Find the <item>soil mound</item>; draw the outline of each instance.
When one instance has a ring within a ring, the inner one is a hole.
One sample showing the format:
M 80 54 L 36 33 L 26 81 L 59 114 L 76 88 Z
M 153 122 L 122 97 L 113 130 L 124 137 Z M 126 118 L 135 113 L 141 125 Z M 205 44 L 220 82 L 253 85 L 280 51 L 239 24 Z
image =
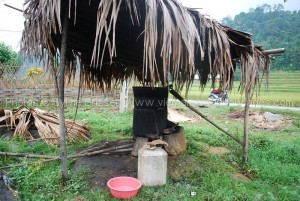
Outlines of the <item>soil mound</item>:
M 286 117 L 282 115 L 278 114 L 273 114 L 269 112 L 263 113 L 261 113 L 257 111 L 250 111 L 249 114 L 249 120 L 256 130 L 257 129 L 271 131 L 278 131 L 284 127 L 288 126 L 292 123 L 292 119 L 290 117 Z M 233 111 L 226 116 L 232 119 L 243 120 L 244 116 L 244 110 L 237 110 L 239 111 Z

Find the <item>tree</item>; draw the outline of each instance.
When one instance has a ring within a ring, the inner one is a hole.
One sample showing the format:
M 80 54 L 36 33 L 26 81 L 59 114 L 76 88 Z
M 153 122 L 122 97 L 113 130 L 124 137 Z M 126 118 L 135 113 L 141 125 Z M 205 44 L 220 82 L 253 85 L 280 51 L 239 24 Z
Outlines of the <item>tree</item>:
M 11 47 L 2 42 L 0 42 L 0 79 L 2 78 L 4 74 L 9 75 L 13 77 L 20 67 L 22 63 L 21 59 L 15 51 L 13 51 Z
M 267 4 L 262 5 L 251 9 L 247 12 L 242 12 L 237 15 L 232 19 L 232 18 L 227 17 L 222 20 L 222 24 L 236 29 L 248 32 L 253 34 L 254 43 L 258 45 L 262 45 L 264 49 L 268 49 L 285 48 L 286 50 L 284 54 L 278 55 L 274 55 L 275 59 L 272 63 L 272 69 L 277 70 L 300 70 L 300 59 L 298 59 L 299 55 L 300 40 L 299 36 L 300 30 L 299 21 L 300 23 L 300 11 L 285 11 L 282 4 L 271 6 Z
M 19 64 L 21 63 L 21 59 L 17 56 L 19 55 L 14 51 L 13 51 L 11 47 L 2 42 L 0 42 L 0 63 L 3 64 Z

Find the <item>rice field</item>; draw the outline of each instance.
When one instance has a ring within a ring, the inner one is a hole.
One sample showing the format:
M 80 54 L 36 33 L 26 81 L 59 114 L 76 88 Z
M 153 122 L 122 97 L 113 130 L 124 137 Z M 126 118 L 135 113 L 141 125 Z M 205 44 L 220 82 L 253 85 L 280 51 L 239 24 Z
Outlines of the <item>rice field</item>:
M 253 100 L 253 104 L 270 105 L 275 105 L 293 107 L 300 107 L 300 71 L 271 71 L 270 76 L 270 81 L 268 90 L 265 87 L 265 80 L 261 83 L 260 91 L 257 96 L 254 96 Z M 202 92 L 201 91 L 199 82 L 197 79 L 194 83 L 189 92 L 188 99 L 197 100 L 206 100 L 209 94 L 212 89 L 210 81 Z M 238 89 L 239 87 L 239 83 L 237 80 L 234 84 L 233 90 L 229 94 L 231 104 L 232 103 L 239 103 L 243 102 L 243 97 Z M 184 96 L 184 91 L 182 93 Z

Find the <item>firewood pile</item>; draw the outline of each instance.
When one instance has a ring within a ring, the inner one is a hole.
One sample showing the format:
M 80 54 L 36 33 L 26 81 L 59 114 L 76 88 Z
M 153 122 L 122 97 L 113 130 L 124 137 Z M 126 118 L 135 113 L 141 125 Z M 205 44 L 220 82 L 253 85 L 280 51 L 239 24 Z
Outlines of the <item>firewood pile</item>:
M 48 144 L 55 145 L 59 144 L 60 140 L 59 127 L 59 121 L 58 116 L 54 114 L 37 108 L 30 109 L 23 107 L 14 111 L 6 110 L 0 108 L 0 126 L 9 128 L 14 130 L 13 138 L 18 136 L 22 139 L 29 140 L 42 140 Z M 67 136 L 69 141 L 72 142 L 82 141 L 89 140 L 90 129 L 86 123 L 82 121 L 75 121 L 68 119 L 66 119 Z M 33 130 L 36 129 L 38 133 L 39 137 L 37 138 L 32 135 L 31 130 Z

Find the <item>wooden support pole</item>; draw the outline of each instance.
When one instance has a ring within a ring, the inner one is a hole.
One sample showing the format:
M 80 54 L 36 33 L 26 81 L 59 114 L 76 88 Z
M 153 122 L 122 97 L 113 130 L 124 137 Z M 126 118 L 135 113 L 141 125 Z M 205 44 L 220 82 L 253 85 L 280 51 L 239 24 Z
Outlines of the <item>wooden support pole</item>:
M 248 140 L 249 124 L 249 109 L 251 100 L 250 100 L 251 98 L 249 94 L 250 93 L 246 93 L 245 107 L 244 114 L 244 132 L 243 143 L 242 160 L 242 169 L 245 170 L 247 169 L 248 156 L 249 144 Z
M 15 7 L 4 3 L 4 5 L 8 7 L 23 13 L 24 11 Z
M 60 54 L 60 62 L 58 86 L 59 90 L 58 93 L 58 98 L 59 106 L 58 110 L 59 114 L 59 121 L 60 143 L 60 148 L 61 152 L 60 154 L 62 173 L 62 183 L 65 187 L 67 185 L 68 173 L 67 149 L 66 142 L 67 135 L 67 131 L 65 122 L 64 107 L 64 94 L 65 72 L 66 59 L 67 45 L 68 27 L 69 21 L 67 12 L 67 8 L 66 10 L 63 19 L 62 36 Z
M 181 102 L 187 107 L 200 116 L 214 126 L 224 133 L 230 137 L 235 141 L 241 145 L 243 145 L 243 143 L 237 138 L 231 134 L 220 127 L 212 121 L 209 119 L 207 117 L 197 110 L 181 97 L 177 92 L 173 90 L 172 86 L 170 84 L 170 93 Z
M 41 155 L 34 154 L 22 153 L 4 152 L 0 152 L 0 155 L 5 156 L 13 156 L 20 157 L 31 158 L 35 158 L 50 159 L 57 158 L 57 156 L 53 156 Z
M 128 80 L 124 80 L 122 84 L 120 92 L 120 96 L 119 111 L 120 113 L 128 111 L 128 88 L 129 82 Z
M 126 144 L 114 147 L 112 147 L 104 149 L 102 148 L 97 150 L 93 149 L 92 150 L 91 152 L 86 152 L 73 155 L 67 157 L 67 159 L 72 159 L 87 156 L 91 156 L 99 154 L 103 154 L 120 153 L 125 152 L 132 151 L 133 144 L 131 142 L 130 144 Z M 57 156 L 36 155 L 32 154 L 17 153 L 5 152 L 0 152 L 6 155 L 14 156 L 19 157 L 25 157 L 25 155 L 29 158 L 43 158 L 47 160 L 45 160 L 37 161 L 42 163 L 56 161 L 61 159 L 61 157 Z M 0 171 L 2 169 L 5 169 L 19 167 L 26 165 L 31 165 L 37 163 L 35 162 L 31 162 L 29 163 L 24 163 L 15 165 L 7 166 L 0 167 Z

